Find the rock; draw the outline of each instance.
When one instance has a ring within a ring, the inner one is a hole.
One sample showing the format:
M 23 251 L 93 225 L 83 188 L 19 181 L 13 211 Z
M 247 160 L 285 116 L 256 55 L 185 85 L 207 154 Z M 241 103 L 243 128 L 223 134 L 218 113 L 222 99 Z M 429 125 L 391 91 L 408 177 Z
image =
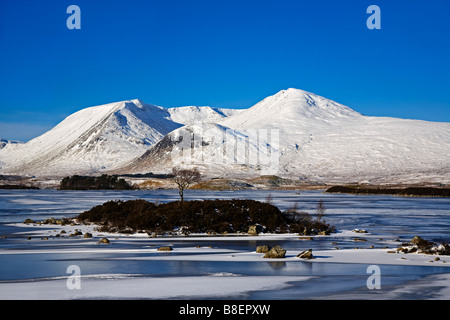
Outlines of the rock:
M 107 238 L 103 238 L 99 240 L 98 243 L 99 244 L 110 244 L 110 242 Z
M 160 247 L 156 250 L 161 251 L 172 251 L 173 249 L 172 247 L 168 246 L 162 246 L 164 247 Z
M 25 218 L 24 224 L 31 224 L 35 223 L 35 221 L 31 219 L 27 218 L 26 220 Z
M 298 258 L 307 259 L 314 259 L 314 257 L 312 253 L 312 249 L 308 249 L 303 251 L 297 255 Z
M 437 254 L 442 255 L 450 255 L 450 244 L 446 243 L 443 243 L 437 247 Z
M 352 231 L 352 232 L 359 233 L 367 233 L 369 232 L 363 229 L 355 229 L 353 230 Z
M 414 245 L 416 245 L 420 248 L 427 248 L 433 245 L 433 242 L 429 241 L 424 239 L 419 236 L 415 235 L 417 236 L 414 236 L 410 243 Z
M 74 236 L 82 235 L 82 232 L 77 229 L 75 229 L 73 235 Z
M 313 240 L 314 238 L 310 236 L 300 236 L 299 239 L 302 240 Z
M 257 246 L 256 251 L 258 253 L 267 253 L 271 248 L 267 245 L 260 245 L 262 246 Z
M 286 249 L 285 251 L 281 246 L 277 245 L 276 246 L 270 249 L 264 256 L 264 258 L 284 258 L 286 253 Z
M 261 231 L 262 233 L 263 227 L 261 225 L 257 224 L 250 226 L 247 233 L 250 235 L 258 235 Z
M 43 224 L 56 224 L 56 219 L 52 217 L 53 218 L 48 218 L 41 223 Z
M 92 234 L 87 232 L 84 234 L 84 238 L 92 238 Z

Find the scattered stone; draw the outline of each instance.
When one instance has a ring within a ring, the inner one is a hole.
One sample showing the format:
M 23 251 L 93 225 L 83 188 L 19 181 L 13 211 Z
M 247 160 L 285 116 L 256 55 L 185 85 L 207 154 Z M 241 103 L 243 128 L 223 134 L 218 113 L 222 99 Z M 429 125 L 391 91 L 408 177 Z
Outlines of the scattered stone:
M 261 231 L 262 233 L 263 227 L 261 225 L 257 224 L 250 226 L 247 232 L 250 235 L 258 235 Z
M 87 232 L 84 234 L 84 238 L 92 238 L 92 234 Z
M 82 232 L 77 229 L 75 229 L 73 235 L 74 236 L 82 235 Z
M 404 243 L 396 250 L 404 253 L 413 253 L 415 252 L 425 254 L 448 255 L 450 255 L 450 245 L 447 243 L 443 243 L 439 245 L 433 242 L 424 239 L 417 235 L 408 243 Z
M 27 240 L 31 240 L 31 236 L 29 236 L 28 235 Z
M 107 238 L 103 238 L 99 240 L 98 243 L 99 244 L 110 244 L 110 242 Z
M 256 251 L 258 253 L 265 253 L 269 252 L 271 248 L 267 245 L 260 245 L 262 246 L 257 246 Z
M 41 223 L 43 224 L 57 224 L 56 221 L 56 219 L 52 217 L 53 218 L 48 218 Z
M 417 236 L 412 237 L 414 238 L 410 241 L 411 244 L 416 245 L 420 248 L 423 248 L 430 247 L 434 244 L 432 242 L 424 239 L 419 236 L 415 235 Z
M 161 251 L 172 251 L 173 249 L 172 247 L 168 246 L 162 246 L 164 247 L 160 247 L 156 250 Z
M 354 241 L 366 242 L 367 240 L 368 239 L 360 238 L 353 238 L 353 242 Z
M 297 255 L 298 258 L 307 259 L 314 259 L 314 257 L 312 253 L 312 249 L 308 249 L 303 251 Z
M 314 238 L 310 236 L 300 236 L 299 239 L 302 240 L 313 240 Z
M 363 229 L 355 229 L 353 230 L 352 231 L 352 232 L 359 233 L 368 233 L 368 231 Z
M 286 249 L 285 251 L 281 246 L 277 245 L 276 245 L 267 252 L 264 256 L 264 258 L 284 258 L 286 253 Z

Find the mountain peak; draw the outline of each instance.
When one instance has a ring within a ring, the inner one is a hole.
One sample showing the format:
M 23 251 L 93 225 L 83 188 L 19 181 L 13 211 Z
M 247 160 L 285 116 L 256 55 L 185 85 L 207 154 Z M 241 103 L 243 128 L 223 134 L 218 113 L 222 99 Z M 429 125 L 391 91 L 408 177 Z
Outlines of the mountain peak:
M 145 104 L 141 99 L 133 99 L 129 101 L 136 105 L 141 106 Z
M 342 120 L 361 116 L 362 115 L 348 107 L 326 98 L 300 89 L 291 88 L 282 90 L 275 94 L 266 98 L 243 112 L 224 120 L 223 124 L 232 128 L 252 128 L 275 127 L 284 127 L 296 120 L 303 122 L 306 121 L 334 122 Z

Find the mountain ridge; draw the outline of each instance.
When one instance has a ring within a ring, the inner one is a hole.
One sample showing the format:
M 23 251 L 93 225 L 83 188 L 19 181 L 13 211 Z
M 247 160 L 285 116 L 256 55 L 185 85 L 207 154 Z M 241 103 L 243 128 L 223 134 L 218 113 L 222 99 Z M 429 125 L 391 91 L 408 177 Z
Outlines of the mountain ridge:
M 138 172 L 152 171 L 161 172 L 173 166 L 197 167 L 208 177 L 237 177 L 271 174 L 319 183 L 365 182 L 386 183 L 390 180 L 415 182 L 425 181 L 449 183 L 450 179 L 450 163 L 446 155 L 450 147 L 450 124 L 385 117 L 373 117 L 365 116 L 339 103 L 305 91 L 296 89 L 288 89 L 279 92 L 262 100 L 250 108 L 218 122 L 215 128 L 189 126 L 181 127 L 166 135 L 162 141 L 154 145 L 145 154 L 119 170 Z M 276 155 L 279 159 L 270 165 L 252 161 L 267 155 L 270 163 L 270 155 Z M 183 146 L 181 137 L 192 137 L 202 137 Z M 271 131 L 280 136 L 277 144 L 270 140 Z M 229 153 L 225 140 L 237 141 Z
M 85 108 L 70 115 L 50 130 L 22 145 L 6 152 L 0 152 L 0 168 L 3 173 L 41 175 L 94 174 L 103 170 L 111 169 L 142 154 L 153 144 L 162 139 L 164 135 L 184 125 L 183 118 L 189 118 L 189 110 L 184 109 L 184 113 L 179 114 L 174 108 L 165 108 L 145 103 L 139 99 L 134 99 Z M 216 111 L 217 119 L 223 117 Z M 177 112 L 177 122 L 173 119 Z
M 95 174 L 104 173 L 127 174 L 152 172 L 167 173 L 173 166 L 198 167 L 206 177 L 238 177 L 271 174 L 317 183 L 366 182 L 385 183 L 390 181 L 426 181 L 450 183 L 450 164 L 447 154 L 450 149 L 450 124 L 397 118 L 365 116 L 347 106 L 304 90 L 289 88 L 267 97 L 248 109 L 227 109 L 191 106 L 168 108 L 147 104 L 138 99 L 85 108 L 69 116 L 51 130 L 23 145 L 0 150 L 0 172 L 13 174 L 48 175 Z

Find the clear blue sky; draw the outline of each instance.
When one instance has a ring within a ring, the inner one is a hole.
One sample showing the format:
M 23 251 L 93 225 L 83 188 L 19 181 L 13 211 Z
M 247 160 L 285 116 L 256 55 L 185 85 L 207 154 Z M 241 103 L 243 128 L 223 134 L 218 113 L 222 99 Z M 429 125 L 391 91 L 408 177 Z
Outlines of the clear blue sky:
M 450 122 L 450 1 L 381 0 L 297 0 L 293 1 L 273 0 L 188 0 L 135 0 L 119 1 L 94 0 L 48 1 L 0 0 L 0 138 L 28 140 L 51 128 L 70 114 L 85 107 L 130 99 L 139 98 L 148 103 L 169 107 L 187 105 L 248 108 L 267 96 L 291 87 L 307 90 L 344 104 L 366 115 L 396 117 Z M 81 30 L 68 30 L 66 8 L 73 3 L 81 8 Z M 368 30 L 366 8 L 373 3 L 381 8 L 381 30 Z

